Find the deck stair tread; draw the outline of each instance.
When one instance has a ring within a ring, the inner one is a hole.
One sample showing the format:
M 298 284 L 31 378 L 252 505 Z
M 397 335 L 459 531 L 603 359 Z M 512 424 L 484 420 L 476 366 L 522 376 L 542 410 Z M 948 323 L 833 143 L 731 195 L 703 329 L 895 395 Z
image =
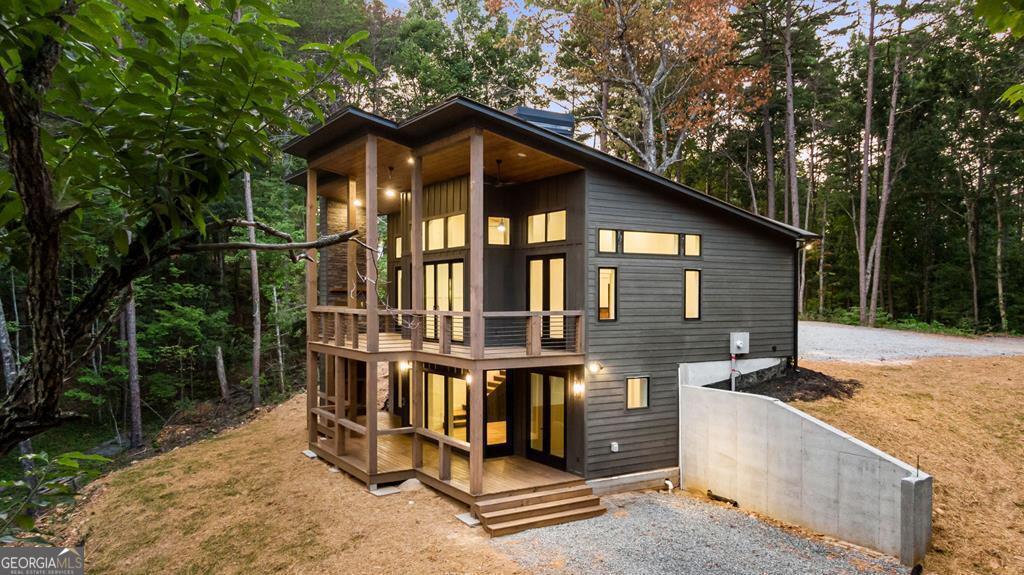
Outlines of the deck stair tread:
M 599 497 L 594 495 L 592 489 L 584 483 L 580 482 L 567 485 L 557 485 L 544 489 L 474 502 L 473 511 L 486 531 L 493 536 L 505 535 L 533 528 L 553 525 L 598 516 L 605 512 Z
M 605 513 L 607 509 L 599 504 L 547 514 L 497 523 L 485 524 L 481 522 L 487 532 L 493 536 L 503 536 L 533 528 L 549 526 L 599 516 Z
M 592 489 L 580 480 L 567 485 L 560 485 L 548 489 L 534 490 L 503 497 L 479 500 L 474 504 L 478 513 L 483 513 L 516 507 L 526 506 L 553 500 L 592 495 Z
M 599 497 L 592 495 L 582 496 L 543 502 L 529 505 L 481 513 L 479 518 L 493 524 L 531 516 L 544 515 L 576 508 L 597 505 L 601 504 Z

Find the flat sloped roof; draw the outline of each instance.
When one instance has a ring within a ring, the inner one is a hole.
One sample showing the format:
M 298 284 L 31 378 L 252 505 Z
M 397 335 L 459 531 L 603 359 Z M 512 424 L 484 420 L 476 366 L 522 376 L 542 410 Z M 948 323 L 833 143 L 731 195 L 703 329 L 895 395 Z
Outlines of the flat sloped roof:
M 339 141 L 360 133 L 374 133 L 410 147 L 421 145 L 459 125 L 476 120 L 482 127 L 527 144 L 541 148 L 547 153 L 563 156 L 576 163 L 600 166 L 616 172 L 643 179 L 670 193 L 681 193 L 711 208 L 750 222 L 760 227 L 798 239 L 811 239 L 820 237 L 815 233 L 752 213 L 574 140 L 536 126 L 517 117 L 461 96 L 454 96 L 399 123 L 351 106 L 327 118 L 324 123 L 310 130 L 308 135 L 295 138 L 283 147 L 286 153 L 308 159 L 328 150 Z M 286 178 L 289 182 L 305 186 L 304 170 Z

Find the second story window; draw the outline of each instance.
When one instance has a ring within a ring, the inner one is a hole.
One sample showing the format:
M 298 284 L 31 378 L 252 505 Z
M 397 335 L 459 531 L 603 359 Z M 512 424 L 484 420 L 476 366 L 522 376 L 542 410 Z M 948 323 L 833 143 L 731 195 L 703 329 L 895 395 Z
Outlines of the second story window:
M 602 253 L 617 253 L 617 231 L 612 229 L 598 229 L 598 251 Z
M 603 321 L 616 319 L 616 293 L 617 289 L 616 280 L 616 268 L 599 267 L 598 270 L 598 320 Z
M 693 257 L 697 257 L 701 256 L 702 246 L 702 236 L 697 234 L 684 234 L 684 256 Z
M 679 235 L 675 233 L 666 233 L 631 231 L 623 231 L 623 253 L 630 254 L 663 255 L 679 255 Z
M 423 222 L 423 251 L 430 251 L 464 247 L 466 243 L 465 222 L 465 214 L 456 214 L 449 216 L 430 219 Z
M 560 241 L 566 240 L 566 210 L 550 212 L 531 215 L 528 218 L 527 242 L 531 244 Z
M 510 245 L 511 232 L 510 229 L 510 218 L 497 216 L 488 216 L 488 245 Z

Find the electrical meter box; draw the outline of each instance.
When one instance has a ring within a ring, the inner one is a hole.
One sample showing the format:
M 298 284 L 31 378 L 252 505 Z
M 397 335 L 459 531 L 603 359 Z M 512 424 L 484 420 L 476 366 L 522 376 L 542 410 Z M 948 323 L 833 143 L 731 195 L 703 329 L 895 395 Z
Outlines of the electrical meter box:
M 740 355 L 749 353 L 750 342 L 749 341 L 749 332 L 732 332 L 730 335 L 730 353 L 734 355 Z

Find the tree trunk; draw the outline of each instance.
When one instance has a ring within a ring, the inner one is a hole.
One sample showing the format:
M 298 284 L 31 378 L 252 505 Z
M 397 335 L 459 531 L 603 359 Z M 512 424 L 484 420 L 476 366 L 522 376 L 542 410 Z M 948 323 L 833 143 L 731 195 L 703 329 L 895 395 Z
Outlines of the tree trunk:
M 127 300 L 125 307 L 125 319 L 128 361 L 128 373 L 130 420 L 129 447 L 134 449 L 142 446 L 141 399 L 138 364 L 137 332 L 136 325 L 136 310 L 134 293 L 132 293 Z
M 217 373 L 222 401 L 227 402 L 230 398 L 230 394 L 223 357 L 222 347 L 217 345 L 215 353 L 215 360 Z
M 763 128 L 765 148 L 766 164 L 766 173 L 767 217 L 774 220 L 776 216 L 775 166 L 774 150 L 773 143 L 773 133 L 771 123 L 770 110 L 767 102 L 763 108 Z
M 279 308 L 276 284 L 272 289 L 274 308 L 275 330 L 276 343 L 280 389 L 283 395 L 286 391 L 285 373 L 284 371 L 282 342 L 280 324 Z
M 787 1 L 784 37 L 784 48 L 786 84 L 786 122 L 785 126 L 787 154 L 787 169 L 790 221 L 793 226 L 799 227 L 801 223 L 800 214 L 797 161 L 796 156 L 796 144 L 794 98 L 793 56 L 792 51 L 792 27 L 793 11 L 792 0 Z
M 6 393 L 10 393 L 16 380 L 18 372 L 18 360 L 12 348 L 6 321 L 2 300 L 0 300 L 0 357 L 2 357 L 3 371 Z M 27 439 L 19 443 L 19 450 L 22 455 L 32 454 L 31 440 Z M 31 461 L 27 459 L 22 459 L 21 464 L 27 477 L 32 470 L 33 466 Z M 12 293 L 15 291 L 12 284 Z M 14 307 L 16 308 L 16 301 Z
M 898 97 L 900 85 L 901 59 L 899 44 L 902 27 L 901 22 L 895 40 L 896 44 L 892 75 L 892 86 L 888 119 L 886 140 L 883 164 L 882 190 L 879 204 L 873 243 L 868 258 L 869 264 L 873 266 L 871 277 L 870 309 L 868 319 L 868 325 L 874 326 L 876 321 L 879 285 L 880 280 L 883 242 L 887 210 L 890 199 L 893 182 L 892 169 L 892 158 L 894 151 L 894 140 L 897 112 Z
M 1009 331 L 1007 311 L 1004 289 L 1004 273 L 1003 269 L 1004 247 L 1004 228 L 1002 199 L 998 193 L 994 191 L 994 198 L 996 221 L 996 277 L 997 299 L 1001 330 L 1005 332 Z
M 977 202 L 975 198 L 969 197 L 966 200 L 966 208 L 965 219 L 970 272 L 972 291 L 972 314 L 973 324 L 976 329 L 979 322 L 978 287 L 977 260 L 977 241 L 976 218 L 976 208 Z M 980 181 L 982 168 L 979 167 L 979 179 Z
M 600 86 L 600 115 L 603 120 L 607 120 L 609 90 L 609 84 L 607 80 L 603 80 Z M 603 152 L 608 153 L 607 144 L 608 134 L 603 122 L 598 124 L 598 149 Z
M 259 407 L 261 400 L 260 394 L 261 350 L 261 339 L 262 335 L 260 309 L 260 291 L 257 254 L 257 250 L 250 250 L 250 259 L 252 299 L 253 346 L 252 353 L 252 402 L 254 408 Z M 245 205 L 247 221 L 255 222 L 251 187 L 251 177 L 249 172 L 245 172 L 243 176 Z M 255 227 L 249 226 L 248 231 L 249 243 L 255 243 Z
M 824 270 L 826 242 L 828 226 L 828 210 L 827 195 L 823 195 L 821 238 L 819 244 L 818 269 L 818 310 L 819 316 L 823 316 L 825 307 L 825 281 Z
M 862 167 L 861 171 L 859 215 L 857 225 L 858 285 L 859 305 L 859 320 L 862 325 L 866 325 L 868 320 L 867 307 L 868 270 L 866 237 L 867 233 L 867 212 L 871 154 L 870 155 L 874 80 L 876 0 L 871 0 L 869 4 L 869 19 L 865 103 L 865 115 L 862 148 Z

